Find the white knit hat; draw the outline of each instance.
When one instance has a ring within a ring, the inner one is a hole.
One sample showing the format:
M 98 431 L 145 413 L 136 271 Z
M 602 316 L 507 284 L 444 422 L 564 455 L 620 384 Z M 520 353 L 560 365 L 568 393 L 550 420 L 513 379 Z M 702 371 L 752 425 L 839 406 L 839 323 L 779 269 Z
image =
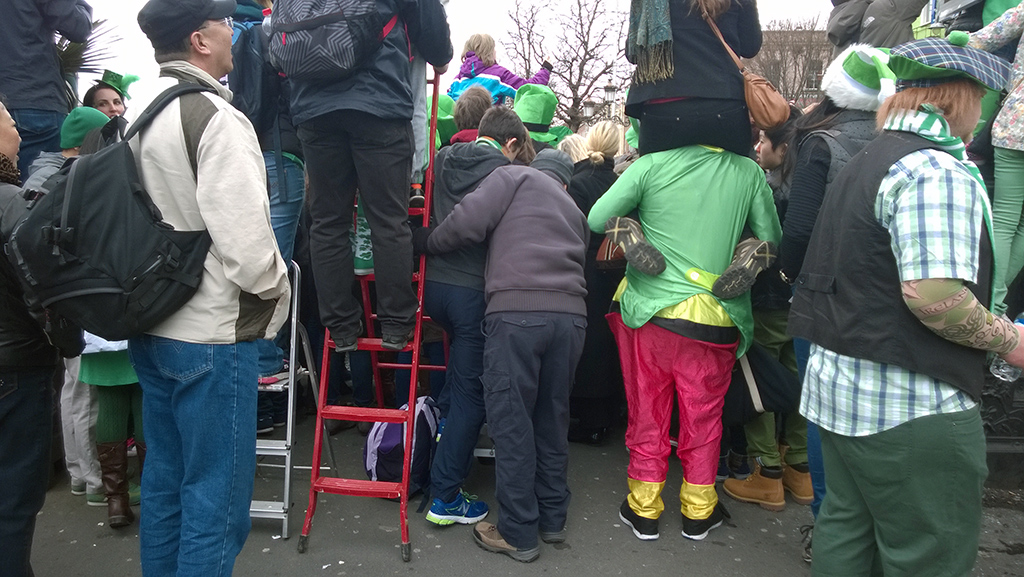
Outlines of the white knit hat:
M 895 77 L 888 67 L 889 55 L 887 49 L 880 49 L 864 44 L 855 44 L 848 47 L 829 65 L 822 78 L 822 89 L 839 107 L 865 111 L 875 111 L 885 99 L 895 93 Z

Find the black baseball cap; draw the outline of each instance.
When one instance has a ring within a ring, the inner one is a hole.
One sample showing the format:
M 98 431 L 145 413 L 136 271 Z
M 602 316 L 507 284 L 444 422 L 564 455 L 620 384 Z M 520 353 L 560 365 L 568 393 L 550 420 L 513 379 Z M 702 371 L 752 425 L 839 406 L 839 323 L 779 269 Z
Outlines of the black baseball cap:
M 235 0 L 149 0 L 139 12 L 137 20 L 141 29 L 147 36 L 155 49 L 171 46 L 187 37 L 201 26 L 206 20 L 219 20 L 233 15 L 237 6 Z

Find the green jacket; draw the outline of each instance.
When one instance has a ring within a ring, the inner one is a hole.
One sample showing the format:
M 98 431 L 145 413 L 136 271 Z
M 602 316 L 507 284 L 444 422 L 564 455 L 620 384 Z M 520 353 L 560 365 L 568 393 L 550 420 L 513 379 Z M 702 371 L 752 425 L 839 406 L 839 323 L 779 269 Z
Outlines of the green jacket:
M 658 276 L 644 275 L 627 265 L 628 288 L 622 296 L 621 311 L 624 323 L 634 329 L 641 326 L 662 309 L 675 305 L 699 293 L 710 294 L 710 281 L 698 285 L 688 280 L 685 273 L 695 268 L 710 274 L 711 280 L 723 272 L 731 261 L 734 249 L 747 224 L 756 237 L 776 243 L 781 239 L 781 226 L 763 170 L 752 159 L 699 145 L 644 155 L 636 160 L 595 204 L 588 215 L 589 226 L 596 232 L 603 232 L 605 223 L 612 216 L 625 216 L 637 208 L 644 234 L 649 242 L 664 254 L 667 268 Z M 753 324 L 749 292 L 737 298 L 719 301 L 741 333 L 738 357 L 746 351 L 752 338 Z

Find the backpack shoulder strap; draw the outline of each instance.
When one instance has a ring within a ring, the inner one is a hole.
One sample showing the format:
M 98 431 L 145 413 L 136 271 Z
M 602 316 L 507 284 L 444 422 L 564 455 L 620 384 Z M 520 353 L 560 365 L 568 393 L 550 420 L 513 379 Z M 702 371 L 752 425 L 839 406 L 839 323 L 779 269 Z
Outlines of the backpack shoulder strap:
M 155 98 L 151 103 L 129 127 L 127 132 L 124 136 L 124 140 L 129 140 L 149 124 L 155 116 L 165 108 L 172 101 L 185 94 L 197 92 L 215 92 L 213 88 L 208 87 L 193 83 L 185 82 L 179 82 L 179 83 L 167 89 Z

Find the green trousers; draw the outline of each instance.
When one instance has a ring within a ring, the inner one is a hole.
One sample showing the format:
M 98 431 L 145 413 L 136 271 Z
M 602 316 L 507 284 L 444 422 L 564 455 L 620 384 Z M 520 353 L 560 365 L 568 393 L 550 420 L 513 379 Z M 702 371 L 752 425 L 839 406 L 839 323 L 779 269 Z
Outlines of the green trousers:
M 786 334 L 788 313 L 788 309 L 781 310 L 754 310 L 754 340 L 763 347 L 796 375 L 797 367 L 792 338 Z M 781 466 L 781 459 L 778 448 L 776 414 L 767 412 L 744 425 L 744 430 L 747 441 L 749 455 L 759 457 L 764 466 L 775 467 Z M 786 463 L 792 465 L 807 465 L 807 420 L 796 411 L 784 416 L 784 438 L 789 447 L 785 456 Z
M 1024 196 L 1024 151 L 995 147 L 994 160 L 995 187 L 992 205 L 993 234 L 995 241 L 996 276 L 993 280 L 995 294 L 993 310 L 999 314 L 1005 312 L 1003 301 L 1007 291 L 1007 285 L 1011 284 L 1024 266 Z
M 887 431 L 863 437 L 845 437 L 820 428 L 826 477 L 826 493 L 814 530 L 812 575 L 816 577 L 962 577 L 970 575 L 977 556 L 982 510 L 983 483 L 987 475 L 985 439 L 978 407 L 963 412 L 917 418 Z
M 137 443 L 144 444 L 142 413 L 142 391 L 140 385 L 136 384 L 111 386 L 112 385 L 93 386 L 93 391 L 96 396 L 98 407 L 96 429 L 96 443 L 103 443 L 124 442 L 129 436 L 129 418 L 133 426 L 133 434 Z

